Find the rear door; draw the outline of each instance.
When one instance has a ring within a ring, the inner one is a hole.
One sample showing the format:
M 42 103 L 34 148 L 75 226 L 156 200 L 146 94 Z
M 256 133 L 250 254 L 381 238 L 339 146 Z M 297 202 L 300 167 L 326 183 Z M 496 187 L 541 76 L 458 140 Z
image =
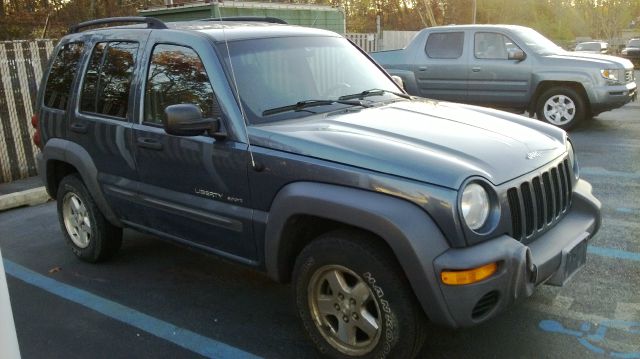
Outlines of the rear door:
M 126 220 L 137 215 L 127 204 L 135 192 L 137 176 L 132 145 L 132 123 L 134 95 L 132 89 L 135 71 L 148 34 L 148 30 L 136 29 L 135 32 L 115 30 L 104 33 L 96 33 L 86 45 L 89 51 L 83 68 L 79 86 L 79 96 L 74 97 L 73 110 L 69 117 L 68 130 L 69 138 L 87 150 L 97 169 L 99 182 L 104 193 L 119 217 Z
M 146 230 L 167 236 L 177 241 L 188 241 L 193 245 L 205 247 L 236 259 L 254 260 L 256 256 L 255 243 L 252 238 L 252 214 L 248 183 L 248 169 L 249 159 L 246 144 L 236 141 L 231 135 L 221 141 L 204 134 L 192 137 L 169 135 L 164 131 L 162 123 L 165 108 L 171 105 L 185 103 L 199 106 L 204 117 L 220 118 L 224 131 L 229 128 L 226 115 L 220 108 L 214 89 L 222 85 L 211 80 L 220 76 L 210 76 L 221 68 L 212 46 L 206 39 L 198 37 L 183 37 L 176 43 L 178 37 L 165 31 L 156 31 L 151 36 L 147 46 L 146 73 L 143 83 L 140 109 L 140 122 L 134 125 L 135 157 L 141 179 L 139 204 L 145 216 L 144 222 L 136 224 Z
M 531 94 L 532 60 L 526 58 L 521 61 L 508 59 L 508 53 L 518 50 L 523 51 L 510 37 L 505 34 L 493 31 L 477 31 L 472 34 L 471 44 L 472 44 L 470 65 L 468 75 L 468 103 L 508 108 L 526 108 Z
M 423 50 L 418 53 L 415 60 L 414 71 L 420 96 L 429 98 L 461 102 L 465 101 L 467 94 L 467 74 L 468 58 L 464 53 L 465 30 L 447 30 L 429 33 Z

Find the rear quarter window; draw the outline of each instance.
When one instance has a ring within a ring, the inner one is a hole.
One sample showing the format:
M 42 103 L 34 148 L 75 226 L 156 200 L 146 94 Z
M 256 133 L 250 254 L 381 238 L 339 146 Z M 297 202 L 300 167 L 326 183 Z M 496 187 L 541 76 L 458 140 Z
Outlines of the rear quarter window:
M 67 109 L 73 82 L 77 73 L 79 63 L 84 47 L 83 43 L 69 43 L 62 46 L 54 59 L 48 76 L 44 94 L 44 104 L 46 107 L 63 110 Z

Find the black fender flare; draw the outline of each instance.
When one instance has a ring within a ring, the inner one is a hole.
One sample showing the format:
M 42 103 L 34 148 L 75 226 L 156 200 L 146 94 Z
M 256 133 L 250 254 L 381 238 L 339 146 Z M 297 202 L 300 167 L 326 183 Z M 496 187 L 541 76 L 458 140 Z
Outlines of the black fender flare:
M 389 245 L 401 266 L 426 314 L 434 322 L 445 324 L 453 323 L 440 289 L 438 276 L 434 269 L 433 260 L 449 248 L 446 239 L 428 214 L 416 205 L 408 201 L 384 194 L 353 188 L 320 183 L 304 182 L 296 182 L 286 186 L 279 191 L 272 204 L 265 234 L 265 264 L 268 275 L 275 280 L 281 281 L 286 276 L 284 269 L 289 258 L 282 258 L 281 249 L 287 243 L 282 243 L 282 234 L 288 219 L 300 214 L 320 217 L 364 229 L 377 235 Z
M 52 173 L 48 173 L 49 168 L 48 163 L 53 160 L 64 162 L 74 167 L 78 172 L 88 190 L 102 213 L 109 222 L 119 227 L 123 226 L 121 222 L 109 205 L 99 185 L 98 178 L 98 171 L 90 155 L 82 146 L 70 141 L 58 138 L 49 139 L 42 151 L 42 158 L 43 164 L 41 168 L 44 172 L 41 178 L 45 179 L 45 184 L 48 192 L 54 199 L 53 182 L 55 179 Z

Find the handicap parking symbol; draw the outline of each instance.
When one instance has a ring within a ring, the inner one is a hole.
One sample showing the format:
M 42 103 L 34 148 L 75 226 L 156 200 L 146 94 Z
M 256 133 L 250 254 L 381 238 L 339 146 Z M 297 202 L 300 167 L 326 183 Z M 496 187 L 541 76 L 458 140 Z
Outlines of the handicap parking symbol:
M 637 338 L 634 343 L 640 343 L 640 322 L 636 322 L 616 320 L 609 320 L 598 323 L 593 331 L 591 323 L 587 322 L 583 322 L 578 330 L 576 330 L 564 327 L 560 322 L 553 320 L 542 320 L 539 324 L 540 329 L 548 332 L 564 334 L 575 337 L 578 342 L 593 353 L 607 355 L 613 358 L 632 359 L 640 359 L 640 351 L 632 352 L 623 352 L 612 350 L 607 348 L 606 341 L 608 332 L 613 328 L 617 330 L 621 330 L 632 337 Z

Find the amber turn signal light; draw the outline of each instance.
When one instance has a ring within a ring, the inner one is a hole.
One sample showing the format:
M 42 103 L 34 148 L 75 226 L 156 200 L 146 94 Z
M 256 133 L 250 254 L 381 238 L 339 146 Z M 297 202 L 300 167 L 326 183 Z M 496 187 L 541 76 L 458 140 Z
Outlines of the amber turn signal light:
M 462 285 L 475 283 L 487 278 L 494 274 L 497 270 L 498 266 L 497 263 L 491 263 L 480 267 L 464 270 L 450 270 L 441 272 L 441 280 L 444 284 L 453 285 Z

